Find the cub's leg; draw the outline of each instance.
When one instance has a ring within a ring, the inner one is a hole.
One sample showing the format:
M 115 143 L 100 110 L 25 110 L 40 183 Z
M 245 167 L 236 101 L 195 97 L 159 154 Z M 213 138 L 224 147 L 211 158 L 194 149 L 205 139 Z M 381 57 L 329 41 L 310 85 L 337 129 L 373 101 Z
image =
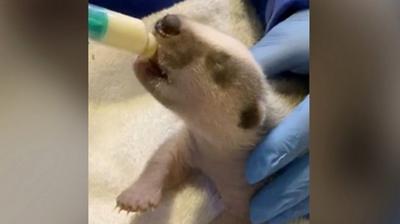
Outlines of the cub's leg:
M 118 196 L 116 200 L 119 208 L 128 212 L 145 211 L 158 205 L 161 199 L 164 190 L 177 186 L 188 176 L 191 170 L 190 165 L 189 137 L 187 130 L 183 129 L 176 134 L 165 141 L 156 152 L 147 164 L 145 169 L 136 182 L 135 182 Z
M 210 224 L 250 224 L 250 221 L 247 219 L 242 218 L 238 217 L 237 216 L 232 214 L 228 211 L 223 211 L 222 213 L 218 215 L 215 219 L 212 220 Z
M 233 189 L 233 191 L 239 191 L 233 193 L 228 191 L 232 189 L 226 189 L 222 192 L 220 191 L 224 205 L 224 210 L 213 220 L 212 220 L 211 224 L 250 224 L 249 213 L 249 200 L 252 190 L 248 188 L 246 189 Z M 241 195 L 240 191 L 245 193 Z
M 217 165 L 208 163 L 206 169 L 207 173 L 211 176 L 220 195 L 224 205 L 224 209 L 221 214 L 214 219 L 211 223 L 214 224 L 250 224 L 249 209 L 250 199 L 257 188 L 246 183 L 244 171 L 245 169 L 243 159 L 238 160 L 230 160 L 222 162 Z M 244 155 L 238 158 L 246 158 L 246 156 Z

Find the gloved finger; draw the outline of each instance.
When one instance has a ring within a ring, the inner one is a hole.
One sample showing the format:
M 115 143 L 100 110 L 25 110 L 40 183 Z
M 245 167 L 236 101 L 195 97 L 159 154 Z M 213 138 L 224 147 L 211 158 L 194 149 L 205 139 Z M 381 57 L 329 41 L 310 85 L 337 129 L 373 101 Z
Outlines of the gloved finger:
M 273 76 L 278 75 L 281 73 L 289 71 L 300 74 L 308 74 L 309 70 L 308 66 L 309 62 L 309 10 L 304 10 L 296 13 L 281 22 L 272 29 L 258 42 L 250 49 L 254 57 L 261 67 L 267 76 Z
M 253 152 L 249 156 L 246 166 L 246 176 L 248 183 L 253 184 L 267 177 L 283 167 L 302 154 L 306 152 L 309 144 L 309 96 L 307 96 L 290 114 L 261 141 Z
M 269 224 L 285 224 L 292 220 L 302 217 L 308 214 L 309 214 L 309 197 L 307 197 L 307 198 L 297 204 L 296 205 L 280 214 L 268 221 L 266 222 Z
M 251 201 L 250 206 L 250 218 L 252 223 L 255 224 L 263 223 L 276 217 L 309 197 L 309 154 L 307 153 L 294 161 L 277 177 L 270 183 L 266 185 L 258 192 L 256 194 Z

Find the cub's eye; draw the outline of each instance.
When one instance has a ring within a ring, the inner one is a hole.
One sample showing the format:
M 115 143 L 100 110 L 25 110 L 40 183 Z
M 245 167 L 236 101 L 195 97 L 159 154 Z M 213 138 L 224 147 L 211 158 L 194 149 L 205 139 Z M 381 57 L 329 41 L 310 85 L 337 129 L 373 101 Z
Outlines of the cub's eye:
M 211 52 L 206 56 L 205 61 L 205 66 L 210 70 L 212 78 L 216 84 L 222 88 L 226 88 L 230 86 L 233 82 L 236 76 L 238 71 L 236 70 L 233 61 L 232 63 L 232 59 L 227 53 L 223 52 Z

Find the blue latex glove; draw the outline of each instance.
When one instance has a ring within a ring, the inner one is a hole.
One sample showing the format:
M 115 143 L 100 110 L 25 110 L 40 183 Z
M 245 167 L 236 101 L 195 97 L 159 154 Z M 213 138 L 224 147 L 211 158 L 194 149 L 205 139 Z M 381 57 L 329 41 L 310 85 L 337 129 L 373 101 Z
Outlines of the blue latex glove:
M 289 220 L 309 214 L 309 156 L 308 152 L 309 140 L 309 97 L 306 97 L 286 118 L 263 139 L 249 157 L 246 169 L 246 176 L 249 183 L 254 184 L 268 177 L 272 174 L 276 174 L 273 180 L 262 188 L 253 198 L 250 205 L 250 217 L 253 224 L 258 224 L 262 223 L 275 224 L 287 223 Z M 301 75 L 308 75 L 309 43 L 309 9 L 294 14 L 272 28 L 251 50 L 255 58 L 262 67 L 265 74 L 271 77 L 289 72 Z

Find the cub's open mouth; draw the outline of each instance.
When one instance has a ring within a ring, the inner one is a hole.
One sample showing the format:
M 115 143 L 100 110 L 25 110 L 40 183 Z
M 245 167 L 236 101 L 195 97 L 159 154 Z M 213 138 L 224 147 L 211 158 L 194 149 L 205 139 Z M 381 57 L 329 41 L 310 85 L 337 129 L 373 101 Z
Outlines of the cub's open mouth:
M 154 56 L 148 59 L 139 56 L 134 63 L 134 69 L 137 74 L 149 78 L 159 78 L 165 80 L 169 79 L 166 70 L 161 67 L 158 61 L 158 59 L 157 52 Z
M 149 65 L 148 66 L 148 75 L 151 75 L 159 77 L 164 79 L 168 79 L 168 76 L 166 71 L 160 67 L 160 66 L 156 58 L 150 58 L 148 61 Z

